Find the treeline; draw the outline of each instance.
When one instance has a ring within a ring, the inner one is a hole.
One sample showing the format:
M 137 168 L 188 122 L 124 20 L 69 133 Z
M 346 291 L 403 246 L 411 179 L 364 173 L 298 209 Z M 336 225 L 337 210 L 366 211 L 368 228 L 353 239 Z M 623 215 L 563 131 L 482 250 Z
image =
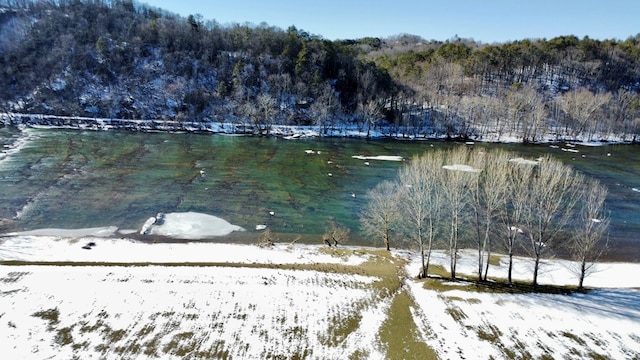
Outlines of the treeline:
M 322 119 L 331 119 L 342 114 L 352 114 L 373 98 L 384 98 L 392 89 L 392 79 L 374 65 L 359 60 L 353 47 L 326 40 L 293 27 L 284 30 L 266 25 L 235 24 L 226 26 L 194 16 L 185 18 L 128 0 L 6 1 L 0 2 L 3 11 L 0 20 L 3 34 L 0 46 L 0 98 L 5 109 L 11 111 L 60 115 L 114 117 L 128 119 L 183 119 L 252 121 L 267 126 L 272 123 L 310 124 Z
M 285 30 L 264 24 L 221 24 L 194 14 L 186 18 L 130 0 L 0 0 L 0 107 L 9 112 L 132 119 L 157 119 L 238 122 L 267 133 L 273 124 L 316 125 L 321 133 L 333 127 L 356 123 L 365 132 L 377 130 L 393 136 L 439 136 L 497 140 L 515 136 L 527 142 L 550 138 L 613 139 L 635 141 L 640 129 L 640 34 L 622 41 L 582 39 L 571 36 L 488 45 L 457 38 L 442 42 L 406 35 L 385 39 L 370 38 L 330 41 L 292 26 Z
M 532 160 L 517 158 L 513 154 L 502 151 L 475 151 L 467 147 L 459 147 L 446 151 L 431 151 L 413 158 L 409 164 L 399 170 L 397 180 L 382 182 L 368 193 L 369 202 L 362 212 L 361 222 L 366 233 L 384 242 L 388 251 L 391 244 L 418 248 L 422 257 L 421 277 L 427 277 L 432 249 L 444 248 L 448 254 L 451 278 L 455 278 L 459 249 L 476 247 L 478 281 L 487 281 L 490 260 L 493 250 L 506 255 L 508 260 L 507 274 L 502 274 L 511 285 L 514 254 L 522 252 L 533 259 L 532 285 L 537 286 L 541 260 L 550 256 L 571 257 L 578 265 L 573 269 L 578 279 L 578 287 L 582 289 L 584 279 L 592 272 L 594 264 L 607 247 L 608 218 L 604 205 L 608 190 L 596 180 L 587 178 L 569 166 L 549 157 Z
M 587 37 L 563 36 L 551 39 L 525 40 L 501 44 L 481 44 L 468 39 L 453 38 L 445 42 L 429 41 L 410 35 L 398 36 L 373 45 L 370 40 L 361 45 L 367 52 L 367 57 L 389 73 L 402 86 L 393 110 L 397 113 L 396 124 L 403 133 L 410 131 L 417 124 L 428 124 L 439 134 L 472 138 L 493 138 L 518 137 L 525 142 L 533 142 L 543 139 L 566 139 L 605 140 L 613 138 L 635 141 L 640 128 L 640 34 L 622 41 L 614 40 L 594 40 Z

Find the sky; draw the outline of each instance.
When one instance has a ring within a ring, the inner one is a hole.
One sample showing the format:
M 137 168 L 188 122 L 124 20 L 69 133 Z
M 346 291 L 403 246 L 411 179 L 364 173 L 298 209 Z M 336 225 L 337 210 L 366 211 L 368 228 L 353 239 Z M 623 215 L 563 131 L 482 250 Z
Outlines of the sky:
M 623 40 L 640 33 L 640 0 L 485 0 L 392 0 L 225 0 L 139 0 L 139 2 L 184 16 L 201 14 L 203 20 L 214 20 L 222 25 L 250 23 L 256 25 L 263 23 L 283 29 L 293 25 L 297 28 L 329 40 L 362 38 L 371 36 L 383 38 L 401 34 L 417 35 L 427 40 L 445 41 L 456 37 L 473 39 L 485 43 L 499 43 L 527 39 L 548 39 L 564 35 L 573 35 L 582 38 Z

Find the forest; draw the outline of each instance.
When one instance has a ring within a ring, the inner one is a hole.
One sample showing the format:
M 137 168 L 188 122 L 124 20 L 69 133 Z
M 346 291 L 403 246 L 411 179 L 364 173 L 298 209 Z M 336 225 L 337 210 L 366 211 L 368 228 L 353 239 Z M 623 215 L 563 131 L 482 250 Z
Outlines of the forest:
M 368 135 L 373 130 L 395 137 L 438 137 L 486 140 L 517 139 L 523 142 L 565 139 L 636 142 L 640 129 L 640 33 L 623 40 L 598 40 L 567 35 L 551 39 L 526 39 L 507 43 L 485 44 L 469 39 L 427 40 L 414 35 L 402 34 L 385 39 L 373 38 L 329 40 L 293 26 L 283 29 L 264 24 L 221 24 L 197 14 L 184 17 L 131 0 L 0 0 L 0 112 L 110 118 L 242 123 L 264 134 L 274 125 L 316 125 L 321 135 L 334 127 L 355 126 Z

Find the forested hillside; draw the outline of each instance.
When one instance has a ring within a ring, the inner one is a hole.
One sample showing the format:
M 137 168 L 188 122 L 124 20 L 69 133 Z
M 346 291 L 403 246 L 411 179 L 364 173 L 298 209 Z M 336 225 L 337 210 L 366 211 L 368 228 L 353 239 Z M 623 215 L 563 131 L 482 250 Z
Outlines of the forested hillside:
M 292 26 L 286 30 L 263 24 L 221 24 L 194 14 L 186 18 L 130 0 L 0 0 L 0 111 L 7 112 L 130 119 L 156 119 L 245 123 L 262 132 L 268 132 L 272 124 L 314 125 L 321 129 L 352 124 L 366 131 L 383 126 L 387 134 L 397 136 L 442 136 L 480 139 L 516 137 L 528 142 L 553 137 L 607 140 L 613 137 L 633 141 L 640 130 L 640 34 L 622 41 L 581 39 L 572 36 L 489 45 L 457 38 L 442 42 L 406 35 L 385 39 L 371 38 L 331 41 Z

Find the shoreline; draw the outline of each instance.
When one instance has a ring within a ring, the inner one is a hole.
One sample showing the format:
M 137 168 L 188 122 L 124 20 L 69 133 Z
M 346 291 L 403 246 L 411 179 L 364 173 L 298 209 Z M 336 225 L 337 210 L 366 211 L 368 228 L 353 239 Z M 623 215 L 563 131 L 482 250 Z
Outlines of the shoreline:
M 208 120 L 198 121 L 183 121 L 152 119 L 148 120 L 70 116 L 64 116 L 41 114 L 0 113 L 0 125 L 44 129 L 61 129 L 91 131 L 108 131 L 113 130 L 139 132 L 177 132 L 247 136 L 263 136 L 284 138 L 289 140 L 309 138 L 330 137 L 373 139 L 388 139 L 400 141 L 415 141 L 432 140 L 459 141 L 470 144 L 474 142 L 485 143 L 554 144 L 565 143 L 573 143 L 586 146 L 617 145 L 634 145 L 639 143 L 632 134 L 625 134 L 621 136 L 610 134 L 604 134 L 592 135 L 592 139 L 564 136 L 560 134 L 550 135 L 532 142 L 523 140 L 523 136 L 519 134 L 502 135 L 489 132 L 485 137 L 466 137 L 458 135 L 436 135 L 432 132 L 428 133 L 409 134 L 411 129 L 406 127 L 401 134 L 399 127 L 378 127 L 374 130 L 368 131 L 354 124 L 343 124 L 324 129 L 320 134 L 318 126 L 308 125 L 273 125 L 258 126 L 248 123 L 216 122 Z M 628 141 L 627 136 L 633 139 Z
M 30 247 L 40 241 L 55 244 L 66 243 L 80 254 L 91 253 L 95 244 L 108 243 L 113 245 L 117 243 L 130 244 L 171 246 L 191 245 L 196 248 L 204 246 L 224 245 L 251 246 L 258 246 L 262 231 L 244 228 L 229 222 L 223 218 L 209 214 L 194 212 L 170 212 L 162 215 L 162 220 L 152 217 L 136 228 L 119 228 L 113 225 L 109 226 L 82 228 L 44 228 L 21 231 L 12 231 L 0 233 L 0 264 L 7 262 L 4 252 L 20 244 Z M 272 242 L 275 248 L 299 246 L 304 247 L 320 247 L 331 249 L 321 242 L 321 234 L 299 234 L 274 232 L 273 237 L 278 240 Z M 624 247 L 616 251 L 611 251 L 601 257 L 598 262 L 640 264 L 636 258 L 624 258 Z M 358 247 L 377 248 L 374 241 L 359 241 L 352 239 L 348 243 L 342 244 L 338 248 Z M 527 257 L 525 252 L 517 251 L 514 256 Z M 557 254 L 559 260 L 570 261 L 568 257 Z M 394 251 L 403 251 L 401 247 L 393 246 Z M 52 261 L 51 257 L 36 261 Z M 9 260 L 28 260 L 24 257 Z M 446 251 L 436 247 L 434 251 Z M 197 262 L 207 262 L 204 258 Z M 174 262 L 172 259 L 164 262 Z M 500 256 L 499 250 L 495 255 Z M 261 246 L 266 249 L 271 247 Z M 42 252 L 43 248 L 36 251 Z M 72 262 L 77 260 L 67 259 Z

